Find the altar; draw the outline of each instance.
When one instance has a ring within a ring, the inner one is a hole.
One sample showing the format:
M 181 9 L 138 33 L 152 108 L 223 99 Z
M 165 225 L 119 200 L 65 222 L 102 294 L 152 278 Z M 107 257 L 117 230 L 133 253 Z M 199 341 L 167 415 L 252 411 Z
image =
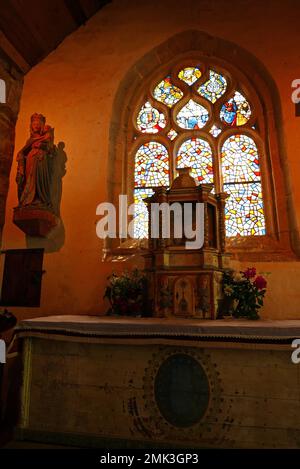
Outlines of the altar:
M 207 448 L 300 448 L 300 415 L 299 366 L 291 361 L 293 339 L 300 337 L 300 321 L 283 321 L 211 320 L 155 318 L 125 318 L 90 316 L 51 316 L 21 321 L 16 331 L 21 347 L 23 366 L 23 380 L 21 398 L 21 412 L 17 432 L 17 439 L 87 447 L 130 448 L 188 447 Z

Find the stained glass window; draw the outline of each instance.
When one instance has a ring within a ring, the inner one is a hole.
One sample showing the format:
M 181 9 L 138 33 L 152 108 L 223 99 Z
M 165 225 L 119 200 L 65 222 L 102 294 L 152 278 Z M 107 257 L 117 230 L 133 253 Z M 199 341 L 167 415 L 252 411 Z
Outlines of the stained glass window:
M 178 76 L 179 78 L 190 86 L 194 84 L 201 76 L 201 72 L 199 68 L 197 67 L 186 67 L 179 72 Z
M 251 115 L 251 109 L 249 104 L 245 97 L 240 93 L 236 91 L 233 98 L 229 99 L 222 107 L 220 113 L 220 117 L 222 121 L 231 126 L 240 126 L 245 124 L 249 119 Z
M 186 105 L 182 107 L 182 108 L 178 113 L 176 117 L 177 123 L 181 128 L 188 129 L 199 129 L 205 126 L 206 123 L 209 118 L 209 114 L 206 108 L 203 106 L 190 99 Z
M 230 196 L 226 203 L 225 214 L 226 233 L 228 237 L 238 236 L 266 235 L 265 224 L 261 183 L 245 183 L 243 184 L 224 184 L 224 191 L 230 194 Z
M 220 128 L 215 125 L 213 125 L 210 130 L 209 132 L 216 138 L 222 131 Z
M 260 178 L 260 172 L 258 151 L 254 140 L 246 135 L 240 134 L 234 134 L 224 142 L 221 153 L 222 171 L 224 186 L 224 191 L 230 194 L 230 196 L 226 203 L 226 214 L 225 219 L 227 236 L 265 235 L 265 225 L 263 201 Z
M 167 149 L 160 143 L 151 141 L 140 146 L 135 156 L 135 187 L 144 187 L 167 186 L 169 185 L 169 157 Z
M 134 201 L 135 205 L 134 222 L 134 237 L 141 239 L 148 237 L 148 218 L 149 220 L 147 206 L 144 202 L 144 199 L 153 195 L 154 191 L 151 189 L 134 189 Z
M 190 167 L 197 184 L 206 183 L 214 184 L 214 193 L 218 190 L 227 192 L 230 196 L 226 203 L 226 236 L 245 236 L 264 235 L 266 231 L 259 153 L 256 142 L 260 127 L 256 111 L 241 92 L 236 89 L 247 89 L 244 82 L 226 79 L 228 72 L 220 73 L 215 70 L 213 64 L 208 66 L 204 63 L 196 66 L 183 66 L 169 71 L 167 76 L 158 78 L 154 89 L 148 89 L 148 97 L 136 114 L 135 131 L 131 139 L 137 147 L 134 157 L 134 198 L 136 205 L 134 218 L 135 222 L 135 238 L 147 238 L 148 228 L 148 211 L 142 199 L 153 194 L 153 188 L 160 186 L 169 187 L 176 175 L 176 168 Z M 225 130 L 231 134 L 225 141 L 221 138 Z M 226 91 L 229 98 L 221 99 Z M 217 141 L 223 142 L 220 149 Z M 214 175 L 214 167 L 219 169 Z
M 209 75 L 209 79 L 203 84 L 198 88 L 198 93 L 205 98 L 214 103 L 225 93 L 227 86 L 227 82 L 224 76 L 210 69 Z
M 174 140 L 177 136 L 178 134 L 174 129 L 170 129 L 170 130 L 167 134 L 167 135 L 170 140 Z
M 224 183 L 231 182 L 256 181 L 260 180 L 260 171 L 258 155 L 258 151 L 255 143 L 252 138 L 242 134 L 234 134 L 226 140 L 223 145 L 221 154 L 223 181 Z
M 146 102 L 142 107 L 137 117 L 137 126 L 139 130 L 145 133 L 157 133 L 166 126 L 166 122 L 164 114 L 160 112 L 149 103 L 151 102 Z
M 180 147 L 177 155 L 176 166 L 180 168 L 185 167 L 191 167 L 190 175 L 196 179 L 197 184 L 204 183 L 213 183 L 214 178 L 213 171 L 212 151 L 210 146 L 208 142 L 202 139 L 198 138 L 193 138 L 185 141 Z
M 155 98 L 156 99 L 164 104 L 165 104 L 170 107 L 174 106 L 182 97 L 183 95 L 182 91 L 177 87 L 171 83 L 171 78 L 172 77 L 168 76 L 166 78 L 159 83 L 158 84 L 155 88 L 153 93 Z

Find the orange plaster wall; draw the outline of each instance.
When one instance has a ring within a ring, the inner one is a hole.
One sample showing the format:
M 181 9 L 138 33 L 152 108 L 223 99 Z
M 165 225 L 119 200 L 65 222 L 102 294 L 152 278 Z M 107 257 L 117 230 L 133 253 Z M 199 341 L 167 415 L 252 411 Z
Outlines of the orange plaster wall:
M 263 62 L 276 82 L 281 98 L 285 144 L 295 203 L 298 207 L 298 222 L 300 217 L 300 188 L 299 182 L 300 168 L 299 150 L 300 142 L 300 119 L 294 117 L 294 106 L 291 101 L 291 81 L 300 77 L 300 52 L 297 48 L 299 37 L 299 17 L 300 5 L 295 9 L 296 2 L 289 0 L 257 1 L 239 0 L 228 2 L 187 0 L 180 2 L 165 0 L 159 2 L 117 0 L 106 6 L 84 26 L 71 35 L 52 53 L 26 75 L 20 111 L 16 131 L 16 150 L 20 149 L 28 138 L 29 118 L 33 112 L 44 113 L 49 124 L 55 127 L 55 142 L 64 141 L 67 156 L 66 171 L 63 181 L 61 212 L 65 230 L 65 242 L 58 252 L 45 254 L 41 308 L 9 308 L 20 317 L 29 317 L 53 314 L 102 314 L 107 306 L 102 301 L 106 278 L 112 270 L 123 270 L 124 264 L 101 263 L 102 242 L 96 237 L 95 226 L 97 219 L 95 212 L 98 203 L 108 200 L 106 190 L 106 174 L 108 163 L 109 128 L 111 117 L 113 100 L 121 80 L 130 67 L 151 49 L 179 32 L 191 29 L 197 29 L 231 41 L 246 49 Z M 300 318 L 300 262 L 256 263 L 259 270 L 271 273 L 269 277 L 269 290 L 263 316 L 277 318 Z M 25 235 L 12 224 L 12 211 L 17 202 L 15 179 L 16 165 L 14 160 L 11 176 L 2 249 L 26 247 Z

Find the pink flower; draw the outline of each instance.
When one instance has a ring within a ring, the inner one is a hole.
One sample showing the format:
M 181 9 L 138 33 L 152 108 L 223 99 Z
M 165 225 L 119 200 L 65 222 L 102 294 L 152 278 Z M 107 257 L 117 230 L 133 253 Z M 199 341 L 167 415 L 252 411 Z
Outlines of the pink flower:
M 265 289 L 267 285 L 267 283 L 266 279 L 262 276 L 257 276 L 254 282 L 252 283 L 260 290 Z
M 256 268 L 254 267 L 250 268 L 247 268 L 243 273 L 244 277 L 248 278 L 246 279 L 254 278 L 256 274 Z

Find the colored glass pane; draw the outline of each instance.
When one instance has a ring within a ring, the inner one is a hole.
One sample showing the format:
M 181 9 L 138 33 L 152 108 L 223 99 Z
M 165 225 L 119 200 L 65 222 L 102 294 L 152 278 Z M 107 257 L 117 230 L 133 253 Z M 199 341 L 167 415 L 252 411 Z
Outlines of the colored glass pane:
M 178 134 L 174 129 L 170 129 L 170 130 L 167 134 L 167 135 L 170 140 L 174 140 L 177 136 Z
M 215 125 L 213 125 L 210 130 L 209 132 L 216 138 L 221 132 L 222 130 Z
M 244 236 L 265 235 L 265 223 L 261 183 L 255 183 L 233 184 L 224 184 L 224 191 L 231 195 L 227 200 L 225 210 L 225 216 L 226 234 L 228 237 L 237 236 Z
M 197 90 L 200 95 L 205 98 L 214 103 L 225 93 L 227 86 L 227 82 L 224 76 L 210 69 L 209 74 L 209 79 L 203 84 Z
M 203 106 L 190 99 L 186 105 L 182 107 L 182 108 L 178 113 L 176 117 L 177 124 L 182 128 L 187 129 L 199 129 L 204 127 L 209 118 L 209 114 L 206 108 Z
M 260 172 L 258 152 L 256 145 L 252 138 L 248 137 L 247 135 L 235 134 L 227 139 L 222 146 L 221 157 L 223 180 L 224 183 L 232 182 L 253 181 L 260 181 Z
M 199 68 L 195 67 L 186 67 L 179 72 L 178 76 L 179 78 L 190 86 L 196 82 L 201 76 L 201 72 Z
M 167 150 L 160 142 L 147 142 L 139 147 L 135 156 L 135 187 L 142 187 L 169 186 L 169 159 Z
M 240 126 L 245 124 L 249 119 L 251 115 L 251 109 L 249 104 L 245 97 L 240 93 L 236 91 L 233 98 L 229 99 L 222 107 L 220 113 L 220 117 L 223 122 L 230 126 Z
M 198 138 L 193 138 L 185 141 L 180 147 L 177 155 L 176 166 L 180 168 L 185 167 L 191 167 L 191 176 L 195 178 L 197 184 L 204 183 L 213 183 L 213 171 L 212 152 L 209 143 L 202 139 Z
M 150 189 L 134 189 L 134 201 L 135 205 L 134 218 L 134 238 L 144 239 L 148 237 L 148 219 L 149 221 L 147 206 L 143 201 L 144 199 L 153 195 L 154 191 Z
M 166 126 L 166 122 L 164 114 L 160 112 L 149 103 L 151 102 L 146 102 L 142 107 L 137 117 L 137 126 L 139 130 L 145 133 L 157 133 Z
M 163 80 L 155 87 L 153 95 L 156 97 L 154 98 L 170 107 L 174 105 L 182 98 L 183 94 L 181 90 L 177 87 L 171 83 L 171 81 L 170 76 L 168 76 Z

